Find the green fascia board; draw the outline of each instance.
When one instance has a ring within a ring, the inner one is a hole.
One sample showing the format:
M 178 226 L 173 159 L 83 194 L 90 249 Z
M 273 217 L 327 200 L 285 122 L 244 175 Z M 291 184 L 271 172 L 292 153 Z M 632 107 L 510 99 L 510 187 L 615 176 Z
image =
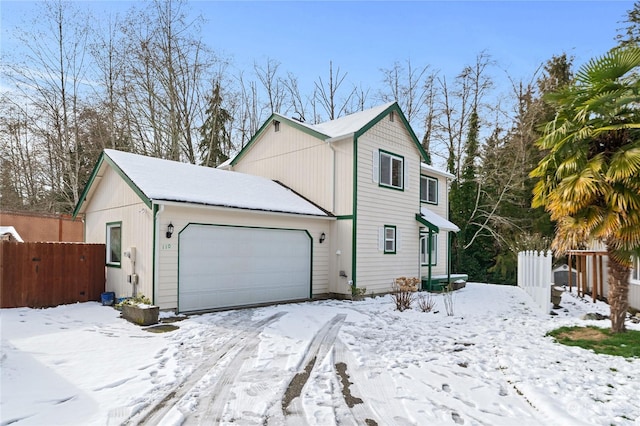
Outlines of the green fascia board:
M 86 185 L 73 213 L 73 218 L 76 217 L 85 201 L 89 191 L 94 182 L 95 179 L 104 162 L 113 168 L 116 172 L 139 197 L 150 210 L 152 207 L 152 201 L 143 192 L 120 168 L 111 158 L 106 155 L 103 150 L 94 168 L 90 178 Z
M 105 154 L 103 150 L 94 167 L 91 175 L 80 197 L 78 202 L 75 207 L 72 216 L 74 220 L 79 213 L 81 207 L 84 203 L 89 190 L 93 183 L 102 165 Z
M 265 131 L 266 131 L 273 121 L 286 122 L 288 125 L 323 141 L 329 138 L 329 136 L 314 130 L 304 125 L 297 121 L 275 113 L 272 114 L 257 131 L 251 139 L 234 158 L 231 163 L 231 166 L 235 166 L 238 162 L 251 148 L 260 138 Z
M 440 231 L 438 227 L 424 219 L 420 214 L 416 214 L 416 220 L 420 223 L 424 225 L 429 229 L 434 232 L 439 233 Z
M 423 148 L 412 128 L 405 116 L 401 110 L 397 102 L 395 102 L 355 133 L 356 138 L 362 135 L 370 129 L 376 124 L 383 118 L 391 112 L 394 111 L 401 120 L 408 131 L 412 140 L 414 143 L 424 161 L 430 161 L 429 157 Z

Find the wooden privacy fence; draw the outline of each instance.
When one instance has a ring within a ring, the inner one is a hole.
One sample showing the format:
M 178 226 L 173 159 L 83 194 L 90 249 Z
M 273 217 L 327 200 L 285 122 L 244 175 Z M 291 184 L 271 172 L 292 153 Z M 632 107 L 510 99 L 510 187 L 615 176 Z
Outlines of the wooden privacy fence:
M 519 287 L 526 291 L 540 308 L 542 313 L 546 314 L 550 312 L 551 296 L 551 287 L 553 283 L 552 270 L 552 252 L 536 251 L 526 251 L 518 253 L 517 283 Z
M 39 308 L 79 302 L 99 301 L 105 288 L 105 244 L 30 242 L 21 243 L 2 241 L 0 245 L 0 308 L 28 307 Z

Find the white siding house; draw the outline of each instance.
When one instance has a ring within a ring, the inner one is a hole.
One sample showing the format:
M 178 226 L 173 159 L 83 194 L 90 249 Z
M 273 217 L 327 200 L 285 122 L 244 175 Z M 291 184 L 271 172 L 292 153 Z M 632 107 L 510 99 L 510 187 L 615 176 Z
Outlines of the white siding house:
M 349 297 L 354 286 L 370 293 L 390 292 L 395 278 L 447 275 L 449 254 L 448 233 L 459 229 L 447 220 L 449 174 L 424 164 L 428 158 L 396 102 L 316 125 L 309 125 L 274 113 L 233 160 L 216 169 L 141 156 L 113 150 L 104 151 L 74 213 L 86 215 L 86 242 L 107 243 L 107 291 L 114 291 L 119 298 L 142 293 L 162 308 L 189 312 L 313 298 L 322 295 Z
M 247 145 L 225 168 L 244 173 L 255 174 L 280 181 L 329 211 L 337 220 L 330 237 L 331 245 L 329 292 L 335 295 L 349 294 L 351 284 L 375 293 L 391 291 L 393 279 L 403 276 L 416 277 L 447 274 L 449 254 L 448 233 L 459 229 L 448 221 L 448 181 L 454 176 L 425 164 L 428 158 L 399 107 L 393 102 L 324 123 L 310 125 L 276 114 L 270 117 Z M 421 192 L 428 194 L 428 198 L 421 202 Z M 428 264 L 429 250 L 433 260 Z
M 145 294 L 163 309 L 189 312 L 291 300 L 301 300 L 328 293 L 328 270 L 329 245 L 325 240 L 336 220 L 329 214 L 280 184 L 260 177 L 163 160 L 112 150 L 105 150 L 97 164 L 75 212 L 85 214 L 86 241 L 107 244 L 107 279 L 106 290 L 115 292 L 117 297 Z

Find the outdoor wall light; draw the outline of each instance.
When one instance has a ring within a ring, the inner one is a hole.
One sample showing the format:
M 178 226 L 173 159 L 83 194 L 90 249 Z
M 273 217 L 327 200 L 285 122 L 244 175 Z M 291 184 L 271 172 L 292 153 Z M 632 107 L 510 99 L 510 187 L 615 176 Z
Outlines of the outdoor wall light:
M 170 223 L 167 228 L 166 234 L 166 238 L 171 238 L 172 235 L 174 230 L 174 227 L 171 222 Z
M 319 242 L 322 243 L 325 241 L 326 237 L 325 233 L 323 232 L 322 232 L 319 239 Z

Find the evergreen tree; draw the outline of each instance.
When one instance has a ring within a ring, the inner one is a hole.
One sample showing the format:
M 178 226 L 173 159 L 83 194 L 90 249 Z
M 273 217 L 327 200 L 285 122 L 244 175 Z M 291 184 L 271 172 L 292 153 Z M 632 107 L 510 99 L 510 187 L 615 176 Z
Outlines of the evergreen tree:
M 491 265 L 492 259 L 493 245 L 491 236 L 484 232 L 482 218 L 485 202 L 482 188 L 478 179 L 479 139 L 480 124 L 476 106 L 474 107 L 469 118 L 469 129 L 465 144 L 464 160 L 460 182 L 453 185 L 450 196 L 451 218 L 460 228 L 459 232 L 453 236 L 452 255 L 454 272 L 466 272 L 472 280 L 486 282 L 488 269 Z
M 211 95 L 207 97 L 208 106 L 206 112 L 206 118 L 200 129 L 201 138 L 198 146 L 200 157 L 200 164 L 209 167 L 216 167 L 228 159 L 231 148 L 230 134 L 227 126 L 231 122 L 232 118 L 231 114 L 224 108 L 220 84 L 215 82 Z

